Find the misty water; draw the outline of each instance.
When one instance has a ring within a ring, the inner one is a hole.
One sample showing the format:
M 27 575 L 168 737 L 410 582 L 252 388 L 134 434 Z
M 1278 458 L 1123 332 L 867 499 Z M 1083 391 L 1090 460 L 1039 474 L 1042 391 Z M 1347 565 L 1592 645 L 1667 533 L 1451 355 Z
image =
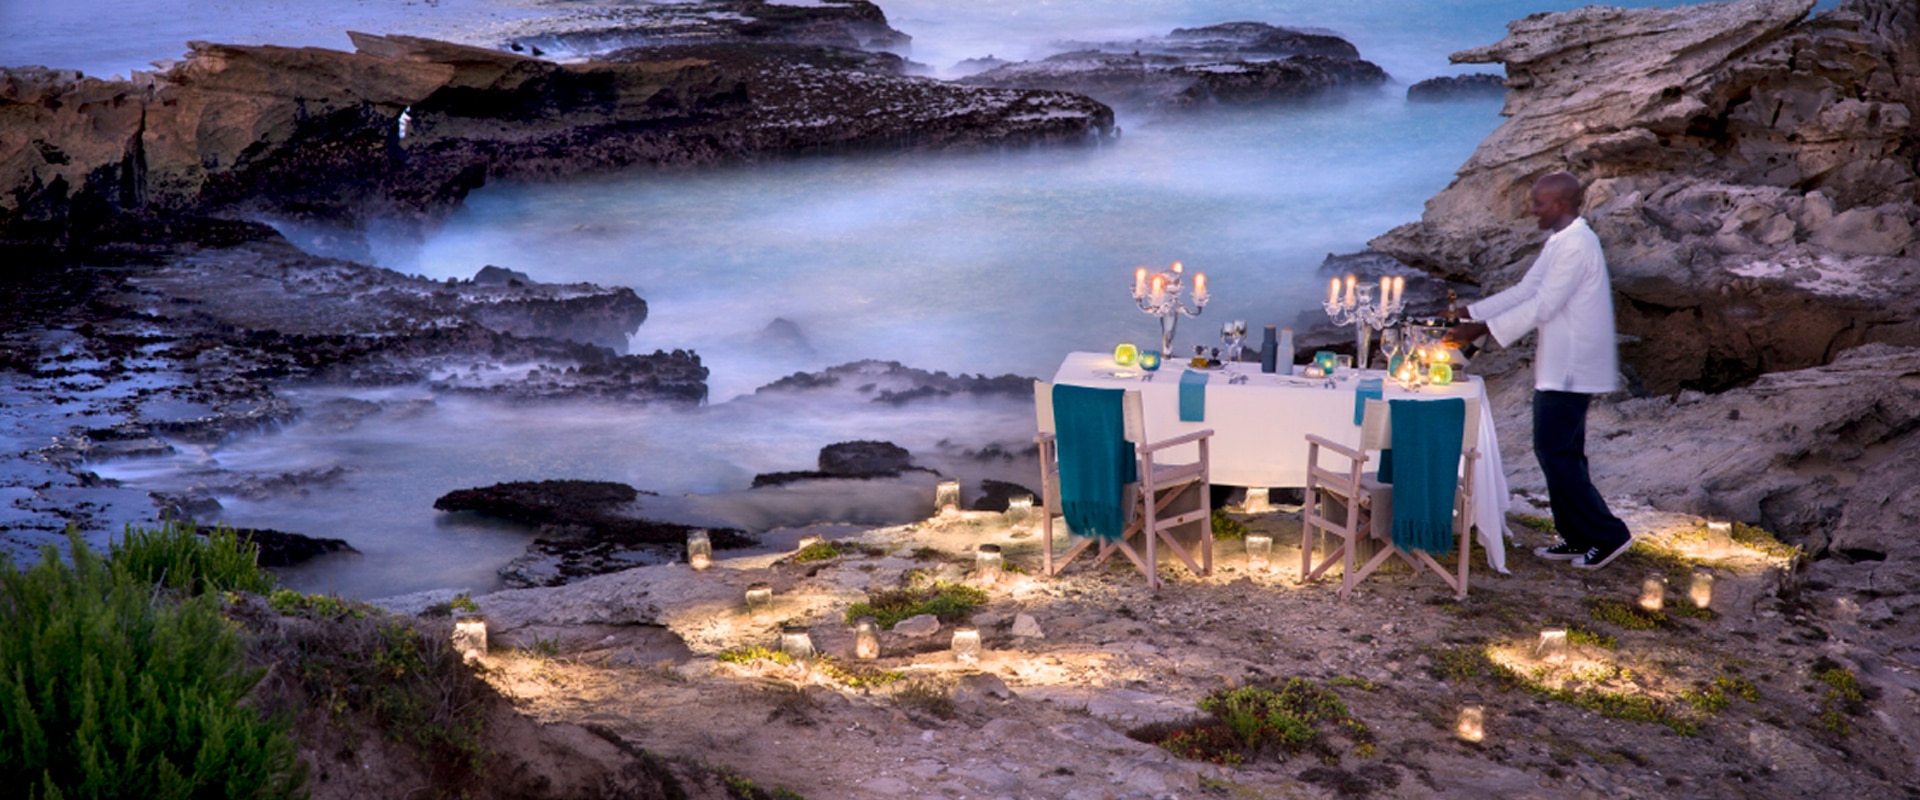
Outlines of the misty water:
M 862 154 L 693 171 L 644 170 L 558 184 L 486 186 L 424 239 L 372 233 L 361 242 L 314 230 L 284 229 L 297 244 L 435 278 L 468 277 L 488 263 L 524 271 L 537 279 L 633 286 L 651 307 L 631 350 L 694 349 L 712 371 L 710 405 L 695 409 L 579 405 L 527 408 L 412 389 L 354 393 L 331 387 L 286 387 L 303 406 L 345 394 L 386 402 L 390 410 L 348 428 L 313 422 L 163 459 L 100 464 L 98 472 L 146 489 L 190 487 L 210 469 L 257 475 L 344 468 L 337 479 L 296 497 L 221 498 L 227 523 L 346 538 L 366 555 L 325 560 L 283 576 L 295 588 L 366 597 L 443 587 L 483 590 L 497 585 L 494 569 L 523 550 L 526 530 L 433 512 L 432 500 L 450 490 L 504 481 L 567 477 L 616 480 L 665 495 L 651 503 L 672 514 L 761 529 L 828 518 L 879 524 L 913 516 L 877 486 L 865 504 L 855 488 L 742 510 L 736 500 L 757 472 L 812 468 L 819 446 L 849 439 L 893 440 L 942 471 L 1035 483 L 1036 476 L 1002 475 L 959 454 L 991 444 L 1017 445 L 1032 434 L 1031 404 L 1012 400 L 937 399 L 893 408 L 834 393 L 818 397 L 753 393 L 779 376 L 873 357 L 946 372 L 1050 376 L 1065 352 L 1154 339 L 1156 327 L 1126 297 L 1132 267 L 1181 261 L 1208 274 L 1215 300 L 1201 319 L 1183 324 L 1181 343 L 1211 342 L 1222 320 L 1289 325 L 1317 296 L 1316 268 L 1327 254 L 1360 251 L 1368 238 L 1413 219 L 1498 121 L 1499 102 L 1407 104 L 1406 82 L 1465 70 L 1445 63 L 1448 52 L 1497 41 L 1507 20 L 1579 3 L 1408 0 L 1341 4 L 1237 0 L 975 0 L 966 3 L 882 2 L 894 26 L 914 36 L 913 57 L 940 70 L 964 58 L 1043 56 L 1057 40 L 1110 41 L 1162 34 L 1175 27 L 1248 19 L 1336 31 L 1395 76 L 1397 83 L 1334 103 L 1159 117 L 1121 109 L 1119 140 L 1088 149 L 1013 149 L 964 155 Z M 166 0 L 116 15 L 154 15 L 151 28 L 123 19 L 108 37 L 85 20 L 86 2 L 0 4 L 0 63 L 46 63 L 111 74 L 179 53 L 184 38 L 347 46 L 340 28 L 415 33 L 491 45 L 565 8 L 473 0 L 337 3 L 285 0 L 225 5 Z M 757 339 L 776 317 L 798 325 L 804 346 Z M 721 493 L 721 502 L 681 496 Z

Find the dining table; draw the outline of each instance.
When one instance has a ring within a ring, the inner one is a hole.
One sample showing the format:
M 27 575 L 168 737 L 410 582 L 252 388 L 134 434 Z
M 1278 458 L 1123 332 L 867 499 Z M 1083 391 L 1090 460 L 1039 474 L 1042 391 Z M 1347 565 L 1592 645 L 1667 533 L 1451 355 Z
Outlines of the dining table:
M 1473 522 L 1491 568 L 1505 574 L 1506 513 L 1511 502 L 1485 383 L 1477 376 L 1461 375 L 1449 385 L 1406 387 L 1383 371 L 1346 369 L 1334 379 L 1305 377 L 1303 365 L 1295 365 L 1289 373 L 1263 373 L 1258 363 L 1236 363 L 1201 369 L 1170 361 L 1153 372 L 1116 362 L 1111 353 L 1069 352 L 1053 378 L 1053 383 L 1098 388 L 1119 388 L 1141 392 L 1146 441 L 1164 440 L 1203 429 L 1214 430 L 1208 450 L 1212 483 L 1248 487 L 1305 487 L 1308 470 L 1308 433 L 1358 448 L 1361 428 L 1356 422 L 1355 397 L 1362 377 L 1382 378 L 1382 400 L 1459 398 L 1479 400 L 1478 458 L 1474 461 Z M 1183 420 L 1180 414 L 1182 374 L 1194 370 L 1206 374 L 1200 420 Z M 1168 450 L 1164 458 L 1170 462 L 1198 460 L 1197 444 Z

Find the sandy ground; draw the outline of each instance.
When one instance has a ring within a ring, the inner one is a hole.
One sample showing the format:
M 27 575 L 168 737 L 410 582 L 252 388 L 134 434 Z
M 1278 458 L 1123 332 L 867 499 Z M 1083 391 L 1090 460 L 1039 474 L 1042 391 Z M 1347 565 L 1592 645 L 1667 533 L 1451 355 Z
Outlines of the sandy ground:
M 1489 572 L 1476 549 L 1471 593 L 1461 602 L 1435 577 L 1400 568 L 1371 578 L 1343 602 L 1331 581 L 1301 583 L 1298 514 L 1285 510 L 1237 517 L 1277 541 L 1271 569 L 1251 572 L 1240 540 L 1218 541 L 1214 574 L 1202 578 L 1163 557 L 1157 593 L 1130 564 L 1077 562 L 1056 578 L 1040 576 L 1038 537 L 1011 532 L 998 515 L 980 513 L 854 535 L 885 554 L 798 565 L 771 557 L 725 560 L 703 574 L 677 564 L 631 571 L 622 580 L 647 580 L 657 602 L 670 603 L 672 582 L 773 582 L 786 602 L 773 616 L 752 617 L 741 605 L 695 615 L 661 615 L 694 655 L 660 645 L 657 626 L 624 626 L 543 638 L 536 628 L 496 638 L 488 677 L 533 719 L 596 725 L 648 750 L 730 768 L 768 789 L 781 785 L 808 798 L 1022 798 L 1301 797 L 1573 798 L 1906 797 L 1910 757 L 1893 730 L 1913 713 L 1913 697 L 1874 696 L 1844 711 L 1815 673 L 1835 663 L 1849 667 L 1846 621 L 1795 598 L 1789 563 L 1744 548 L 1706 559 L 1697 520 L 1635 508 L 1621 509 L 1643 544 L 1602 571 L 1584 572 L 1530 555 L 1548 536 L 1516 524 L 1508 576 Z M 1331 687 L 1377 740 L 1369 752 L 1338 732 L 1323 732 L 1326 753 L 1265 753 L 1237 767 L 1188 761 L 1125 735 L 1144 723 L 1184 719 L 1213 690 L 1295 677 Z M 963 580 L 965 554 L 986 542 L 1002 544 L 1015 571 L 989 587 L 990 602 L 973 616 L 986 645 L 978 665 L 959 664 L 947 648 L 953 625 L 921 639 L 885 632 L 881 659 L 855 662 L 852 633 L 841 617 L 847 598 L 902 582 L 916 568 Z M 1449 654 L 1477 649 L 1545 687 L 1587 688 L 1650 699 L 1698 728 L 1687 736 L 1657 722 L 1616 719 L 1485 677 L 1448 672 Z M 849 687 L 805 665 L 720 663 L 715 651 L 740 644 L 775 646 L 780 621 L 808 622 L 816 646 L 839 663 L 899 671 L 908 678 L 882 687 Z M 1688 592 L 1693 565 L 1717 577 L 1707 619 L 1672 615 L 1662 628 L 1635 631 L 1596 617 L 1589 598 L 1635 603 L 1651 570 L 1666 571 L 1673 599 Z M 1618 641 L 1615 649 L 1577 644 L 1565 661 L 1547 662 L 1534 651 L 1542 627 L 1568 624 Z M 1681 697 L 1718 679 L 1744 679 L 1759 691 L 1757 702 L 1733 696 L 1722 710 L 1700 710 Z M 1468 742 L 1455 734 L 1462 707 L 1484 707 L 1484 740 Z M 1014 636 L 1019 615 L 1030 616 L 1044 636 Z

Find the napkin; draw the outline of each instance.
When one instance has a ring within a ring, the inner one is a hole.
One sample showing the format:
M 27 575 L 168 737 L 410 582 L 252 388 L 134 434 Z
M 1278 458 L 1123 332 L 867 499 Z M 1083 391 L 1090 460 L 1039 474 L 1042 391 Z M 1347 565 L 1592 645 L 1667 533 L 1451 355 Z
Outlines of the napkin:
M 1119 539 L 1124 531 L 1123 486 L 1138 480 L 1133 443 L 1124 440 L 1124 390 L 1091 388 L 1057 384 L 1052 389 L 1059 462 L 1061 509 L 1071 532 L 1110 541 Z
M 1465 400 L 1458 398 L 1432 400 L 1389 400 L 1392 417 L 1393 485 L 1392 533 L 1394 545 L 1404 550 L 1420 550 L 1437 556 L 1451 551 L 1453 544 L 1453 517 L 1466 410 Z
M 1208 373 L 1190 369 L 1183 372 L 1179 382 L 1179 419 L 1184 422 L 1198 422 L 1204 420 L 1205 396 L 1205 387 L 1210 377 Z
M 1377 377 L 1361 378 L 1357 385 L 1354 403 L 1353 424 L 1358 426 L 1363 423 L 1366 400 L 1371 399 L 1378 400 L 1383 398 L 1383 383 L 1381 378 Z

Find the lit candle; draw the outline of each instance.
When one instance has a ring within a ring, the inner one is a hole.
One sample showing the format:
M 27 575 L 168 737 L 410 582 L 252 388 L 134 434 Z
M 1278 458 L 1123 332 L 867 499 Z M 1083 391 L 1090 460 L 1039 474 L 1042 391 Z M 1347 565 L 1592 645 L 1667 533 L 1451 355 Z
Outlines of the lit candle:
M 1378 295 L 1380 304 L 1384 307 L 1390 305 L 1392 284 L 1392 278 L 1388 276 L 1383 275 L 1380 281 L 1380 286 Z
M 1010 498 L 1006 517 L 1010 530 L 1018 535 L 1025 531 L 1030 525 L 1033 515 L 1033 497 L 1028 494 L 1020 494 Z
M 1139 354 L 1137 346 L 1131 343 L 1122 343 L 1116 346 L 1114 353 L 1115 364 L 1123 367 L 1135 365 Z
M 1536 654 L 1542 661 L 1551 662 L 1565 662 L 1569 646 L 1567 628 L 1546 628 L 1541 631 Z
M 1000 546 L 991 544 L 982 544 L 977 546 L 976 567 L 976 572 L 981 582 L 990 585 L 998 582 L 1004 569 L 1004 558 Z
M 1177 275 L 1182 274 L 1183 272 L 1183 264 L 1180 262 L 1174 262 L 1171 267 L 1171 271 Z
M 1484 739 L 1484 707 L 1479 705 L 1466 705 L 1461 708 L 1458 714 L 1455 733 L 1462 741 L 1477 743 Z
M 1166 279 L 1164 274 L 1157 274 L 1152 278 L 1151 287 L 1151 297 L 1155 302 L 1159 302 L 1164 295 Z
M 455 650 L 461 654 L 465 662 L 473 663 L 482 659 L 488 650 L 487 635 L 487 624 L 484 616 L 474 612 L 457 612 L 451 641 Z
M 1640 607 L 1649 612 L 1658 612 L 1663 609 L 1667 582 L 1667 578 L 1663 572 L 1655 571 L 1649 573 L 1644 580 L 1639 600 Z
M 1134 297 L 1140 297 L 1145 293 L 1147 284 L 1147 269 L 1143 267 L 1136 268 L 1133 292 Z
M 1709 607 L 1711 603 L 1714 578 L 1712 572 L 1705 568 L 1697 568 L 1693 571 L 1690 589 L 1690 599 L 1697 608 L 1705 609 Z
M 769 583 L 762 582 L 751 583 L 745 593 L 745 601 L 749 611 L 757 617 L 766 615 L 771 613 L 773 608 L 773 591 Z
M 1196 298 L 1207 294 L 1206 285 L 1206 277 L 1205 273 L 1198 273 L 1195 277 L 1195 284 L 1194 295 Z
M 958 480 L 940 481 L 936 487 L 936 494 L 935 501 L 936 513 L 943 515 L 958 515 L 961 499 L 961 486 Z
M 1351 308 L 1356 306 L 1356 295 L 1355 291 L 1356 283 L 1356 275 L 1349 274 L 1346 279 L 1344 299 L 1344 305 Z
M 876 618 L 872 616 L 862 616 L 855 623 L 856 636 L 855 649 L 855 658 L 863 660 L 869 660 L 878 658 L 880 651 L 878 636 L 878 628 Z
M 1401 303 L 1405 282 L 1404 277 L 1397 276 L 1394 278 L 1393 291 L 1393 304 L 1397 306 Z
M 1330 280 L 1329 293 L 1326 303 L 1331 304 L 1339 302 L 1339 290 L 1340 282 L 1338 278 L 1334 278 Z
M 1245 537 L 1249 571 L 1263 572 L 1268 569 L 1272 545 L 1272 536 L 1264 534 L 1250 533 Z
M 709 532 L 704 529 L 694 529 L 688 533 L 687 548 L 689 564 L 695 570 L 703 570 L 710 566 L 712 554 Z
M 788 656 L 797 660 L 811 659 L 816 653 L 808 628 L 802 625 L 790 624 L 783 627 L 781 633 L 781 651 Z
M 957 662 L 965 664 L 977 664 L 979 660 L 981 651 L 981 641 L 980 634 L 977 628 L 972 626 L 961 626 L 956 629 L 951 640 L 951 650 Z

